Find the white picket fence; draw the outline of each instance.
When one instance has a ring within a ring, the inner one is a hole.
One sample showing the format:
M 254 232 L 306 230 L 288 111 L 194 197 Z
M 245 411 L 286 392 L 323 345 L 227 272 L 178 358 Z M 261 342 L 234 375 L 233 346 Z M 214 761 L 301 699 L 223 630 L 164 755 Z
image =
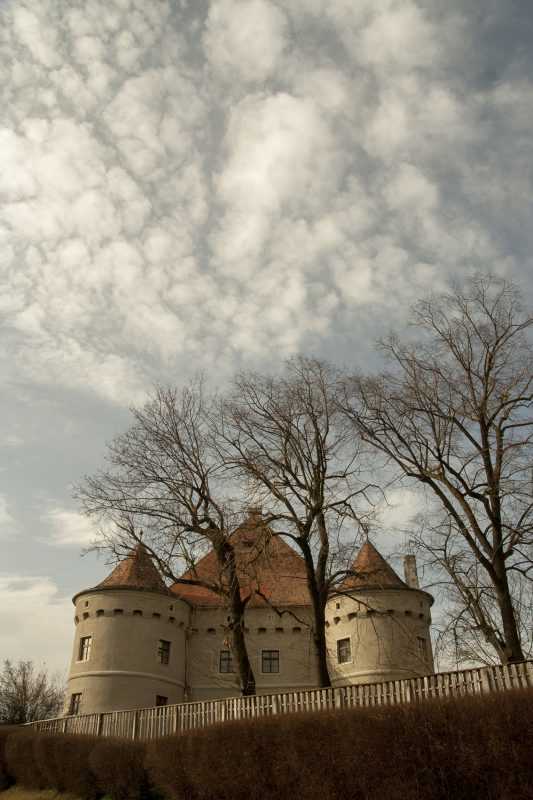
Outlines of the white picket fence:
M 451 672 L 438 673 L 422 677 L 339 687 L 184 703 L 159 707 L 62 717 L 34 722 L 30 724 L 41 731 L 139 739 L 152 739 L 188 730 L 202 728 L 220 722 L 280 714 L 415 702 L 430 698 L 469 695 L 533 687 L 533 661 L 525 661 L 511 665 L 474 668 Z

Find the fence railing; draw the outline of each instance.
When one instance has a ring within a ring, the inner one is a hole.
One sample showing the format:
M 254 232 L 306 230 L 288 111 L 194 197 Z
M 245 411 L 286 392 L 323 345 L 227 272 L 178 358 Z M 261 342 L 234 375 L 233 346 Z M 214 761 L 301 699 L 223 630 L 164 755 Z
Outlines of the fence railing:
M 461 696 L 502 691 L 518 688 L 533 687 L 533 660 L 514 664 L 474 668 L 407 679 L 329 688 L 184 703 L 159 707 L 71 716 L 38 721 L 30 724 L 41 731 L 139 739 L 152 739 L 188 730 L 201 728 L 220 722 L 279 714 L 415 702 L 437 697 Z

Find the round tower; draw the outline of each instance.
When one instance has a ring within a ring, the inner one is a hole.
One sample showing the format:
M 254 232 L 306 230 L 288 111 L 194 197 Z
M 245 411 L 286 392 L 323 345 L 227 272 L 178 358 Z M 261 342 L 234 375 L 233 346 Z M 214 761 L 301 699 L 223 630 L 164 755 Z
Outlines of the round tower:
M 406 561 L 406 582 L 401 579 L 368 540 L 362 547 L 352 567 L 353 574 L 341 586 L 338 594 L 328 601 L 326 612 L 327 640 L 332 682 L 334 686 L 361 683 L 371 683 L 431 674 L 434 670 L 430 633 L 432 596 L 419 588 L 413 556 Z
M 76 626 L 65 714 L 90 713 L 147 707 L 183 701 L 185 678 L 185 632 L 188 625 L 190 607 L 187 602 L 173 595 L 165 585 L 144 546 L 140 544 L 97 586 L 78 593 L 73 598 Z

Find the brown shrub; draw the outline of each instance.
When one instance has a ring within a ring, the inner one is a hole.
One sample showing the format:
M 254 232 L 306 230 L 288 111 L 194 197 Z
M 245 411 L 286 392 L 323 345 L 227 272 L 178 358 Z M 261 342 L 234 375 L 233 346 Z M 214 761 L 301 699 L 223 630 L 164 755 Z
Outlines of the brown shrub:
M 533 691 L 524 691 L 399 706 L 349 710 L 329 713 L 305 714 L 231 723 L 160 740 L 148 746 L 147 766 L 155 784 L 172 800 L 199 798 L 203 800 L 330 800 L 447 800 L 471 800 L 479 797 L 488 800 L 530 800 L 533 796 Z
M 117 739 L 100 740 L 91 752 L 89 762 L 101 791 L 115 800 L 146 800 L 153 795 L 153 788 L 150 783 L 144 764 L 147 746 L 143 743 Z
M 8 770 L 5 755 L 5 748 L 8 736 L 15 731 L 19 730 L 19 726 L 4 725 L 0 725 L 0 792 L 8 788 L 13 783 L 13 779 Z
M 34 750 L 34 744 L 39 734 L 27 729 L 19 729 L 7 737 L 5 748 L 5 758 L 8 772 L 16 783 L 31 789 L 46 789 L 46 781 L 36 761 Z
M 89 756 L 97 740 L 93 737 L 42 733 L 20 730 L 8 737 L 6 745 L 6 759 L 8 770 L 16 782 L 28 788 L 39 789 L 55 789 L 61 792 L 69 792 L 87 800 L 96 800 L 100 796 L 95 777 L 89 766 Z

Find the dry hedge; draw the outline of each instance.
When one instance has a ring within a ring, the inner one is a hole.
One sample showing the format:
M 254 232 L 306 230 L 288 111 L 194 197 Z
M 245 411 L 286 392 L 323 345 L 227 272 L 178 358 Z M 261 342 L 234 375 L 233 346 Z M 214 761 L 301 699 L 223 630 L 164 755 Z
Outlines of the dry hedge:
M 18 726 L 6 725 L 0 725 L 0 791 L 6 790 L 14 782 L 14 778 L 9 772 L 7 765 L 5 754 L 5 748 L 8 736 L 19 729 Z
M 153 781 L 170 800 L 267 800 L 339 800 L 471 800 L 476 797 L 491 800 L 530 800 L 533 796 L 533 691 L 481 697 L 471 697 L 393 707 L 379 707 L 328 713 L 305 714 L 226 724 L 152 743 L 148 747 L 147 766 Z
M 469 697 L 401 706 L 282 716 L 223 724 L 147 743 L 79 736 L 48 735 L 19 730 L 8 735 L 5 750 L 5 772 L 25 786 L 71 792 L 84 800 L 97 800 L 105 794 L 116 800 L 215 800 L 398 800 L 531 800 L 533 796 L 533 690 L 478 697 Z M 2 742 L 0 734 L 0 770 L 2 766 Z

